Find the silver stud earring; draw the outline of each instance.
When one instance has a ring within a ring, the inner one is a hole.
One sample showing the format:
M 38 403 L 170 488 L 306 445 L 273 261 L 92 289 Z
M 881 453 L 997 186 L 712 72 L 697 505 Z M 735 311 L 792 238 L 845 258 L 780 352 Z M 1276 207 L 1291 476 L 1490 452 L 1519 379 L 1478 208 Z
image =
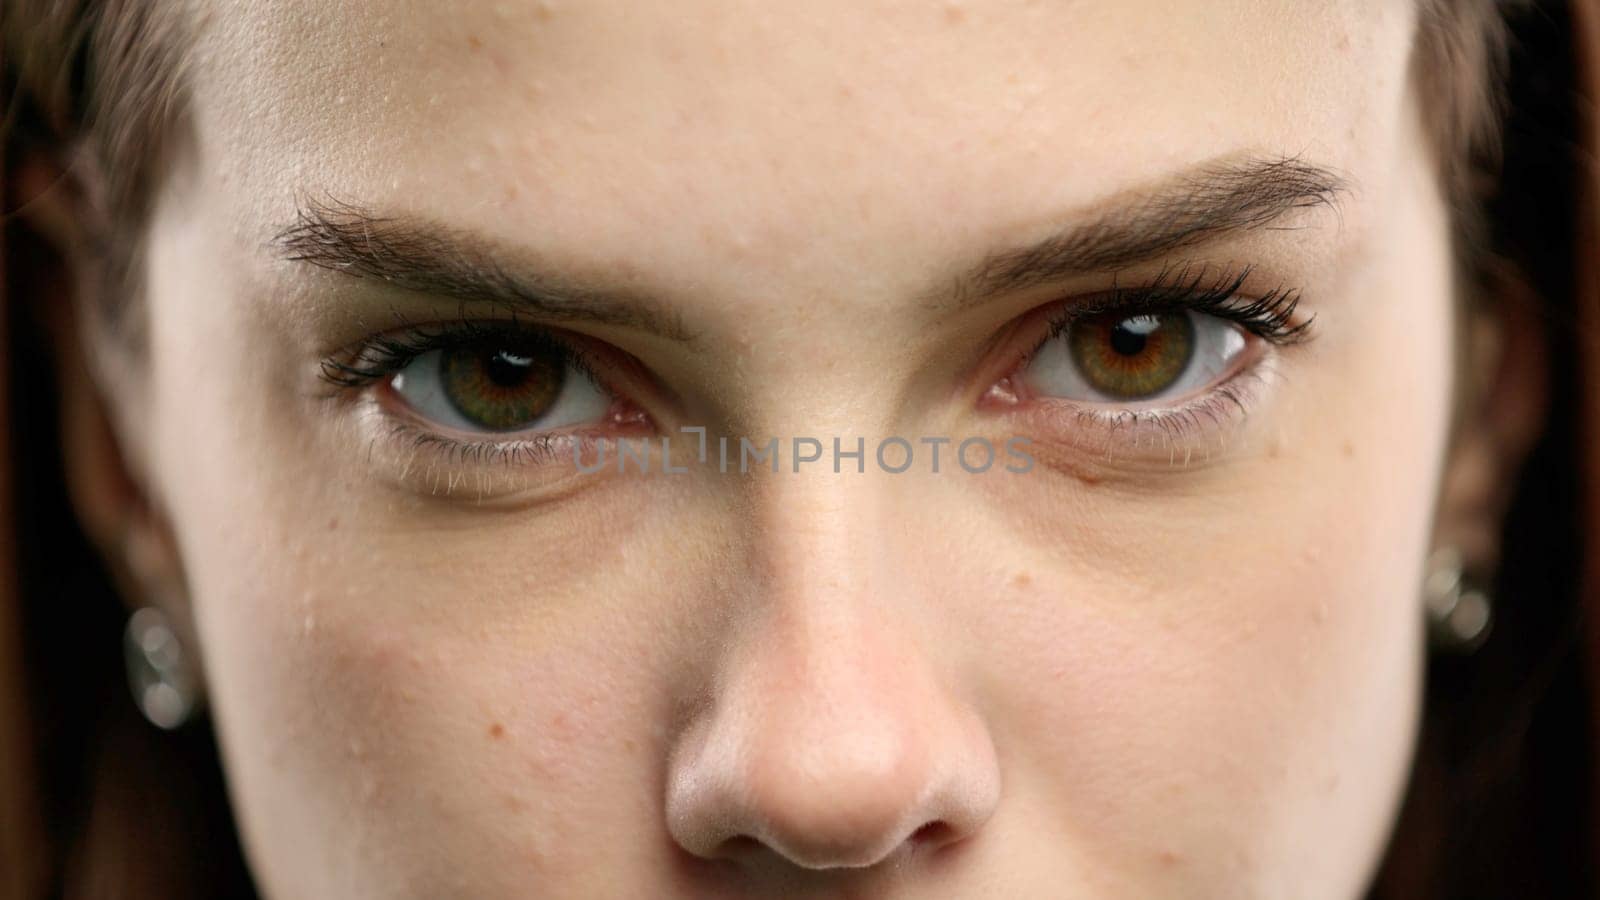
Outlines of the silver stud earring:
M 147 720 L 159 728 L 170 730 L 180 727 L 192 716 L 199 702 L 199 687 L 194 666 L 184 649 L 168 616 L 157 607 L 142 607 L 128 619 L 124 640 L 128 675 L 135 702 Z
M 1462 556 L 1457 548 L 1448 546 L 1437 550 L 1429 557 L 1423 589 L 1430 647 L 1439 651 L 1453 653 L 1472 653 L 1487 639 L 1492 623 L 1492 600 L 1488 592 L 1474 583 L 1464 573 Z

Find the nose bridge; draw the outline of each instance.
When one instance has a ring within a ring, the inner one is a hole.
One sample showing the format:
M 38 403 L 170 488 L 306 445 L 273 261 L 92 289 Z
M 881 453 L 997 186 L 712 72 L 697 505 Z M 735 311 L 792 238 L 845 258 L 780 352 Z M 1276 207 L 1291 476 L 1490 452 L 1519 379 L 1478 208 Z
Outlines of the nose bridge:
M 754 549 L 752 613 L 739 642 L 739 650 L 723 674 L 729 702 L 747 701 L 784 728 L 825 731 L 841 737 L 891 727 L 897 720 L 877 707 L 933 692 L 935 677 L 914 638 L 917 599 L 901 592 L 915 589 L 900 567 L 896 536 L 882 526 L 892 505 L 893 484 L 870 474 L 844 476 L 829 474 L 779 476 L 762 495 L 764 527 Z M 789 703 L 770 702 L 787 694 Z M 841 717 L 855 728 L 842 729 Z
M 814 599 L 818 596 L 833 596 L 837 607 L 847 600 L 869 602 L 884 563 L 894 555 L 881 526 L 894 486 L 873 473 L 833 472 L 830 454 L 825 451 L 815 471 L 793 472 L 789 466 L 767 474 L 756 484 L 753 514 L 752 573 L 767 606 L 780 609 L 810 597 L 809 607 L 818 610 L 825 608 Z
M 753 844 L 796 865 L 817 868 L 869 866 L 918 841 L 942 843 L 964 836 L 986 819 L 999 790 L 989 737 L 976 713 L 957 698 L 918 638 L 916 597 L 894 595 L 915 580 L 894 578 L 894 553 L 875 552 L 873 536 L 886 534 L 879 512 L 887 508 L 882 485 L 855 474 L 844 488 L 830 470 L 825 479 L 801 475 L 763 498 L 786 512 L 766 519 L 756 546 L 747 616 L 716 671 L 712 701 L 686 731 L 675 754 L 669 791 L 669 823 L 680 844 L 700 856 L 728 856 Z

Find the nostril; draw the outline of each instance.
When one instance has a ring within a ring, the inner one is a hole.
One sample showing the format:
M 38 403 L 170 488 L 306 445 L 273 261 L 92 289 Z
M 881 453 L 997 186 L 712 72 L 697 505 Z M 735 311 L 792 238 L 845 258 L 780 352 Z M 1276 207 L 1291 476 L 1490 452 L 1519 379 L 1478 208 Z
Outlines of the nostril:
M 942 820 L 936 820 L 927 823 L 915 830 L 908 838 L 907 844 L 916 849 L 936 849 L 952 842 L 957 836 L 954 828 Z
M 767 841 L 746 833 L 740 833 L 725 839 L 719 843 L 713 853 L 707 854 L 711 858 L 747 862 L 775 853 L 788 858 L 793 858 L 794 854 L 778 850 Z M 919 853 L 934 852 L 957 841 L 961 836 L 955 828 L 943 820 L 934 820 L 926 823 L 907 836 L 899 845 L 902 852 Z M 848 868 L 857 864 L 843 864 Z
M 925 662 L 913 658 L 903 669 L 888 666 L 909 658 L 906 649 L 868 647 L 858 655 L 834 660 L 832 646 L 813 648 L 809 625 L 801 654 L 763 647 L 760 667 L 724 677 L 719 696 L 703 704 L 672 744 L 664 807 L 667 829 L 678 846 L 694 856 L 737 863 L 740 869 L 767 871 L 897 868 L 913 859 L 948 860 L 954 848 L 968 845 L 993 812 L 999 797 L 1000 776 L 993 744 L 983 719 L 950 696 Z M 807 691 L 792 697 L 797 678 Z M 815 685 L 804 680 L 828 676 Z
M 746 834 L 737 834 L 723 841 L 712 856 L 729 859 L 737 859 L 747 857 L 761 851 L 765 845 L 758 839 Z

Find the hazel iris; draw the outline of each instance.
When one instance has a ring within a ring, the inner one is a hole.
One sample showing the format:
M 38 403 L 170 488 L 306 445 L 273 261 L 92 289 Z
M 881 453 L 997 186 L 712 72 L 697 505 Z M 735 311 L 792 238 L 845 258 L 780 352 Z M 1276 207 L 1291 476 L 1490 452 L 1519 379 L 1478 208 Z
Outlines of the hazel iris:
M 444 394 L 454 409 L 470 422 L 487 430 L 508 431 L 526 427 L 549 412 L 560 395 L 566 375 L 566 366 L 558 354 L 506 347 L 453 349 L 444 351 L 440 356 L 439 381 Z
M 1190 315 L 1184 312 L 1131 315 L 1112 313 L 1091 316 L 1072 324 L 1068 339 L 1070 353 L 1081 375 L 1090 386 L 1109 397 L 1124 400 L 1144 399 L 1162 393 L 1180 379 L 1188 368 L 1195 346 L 1195 328 Z

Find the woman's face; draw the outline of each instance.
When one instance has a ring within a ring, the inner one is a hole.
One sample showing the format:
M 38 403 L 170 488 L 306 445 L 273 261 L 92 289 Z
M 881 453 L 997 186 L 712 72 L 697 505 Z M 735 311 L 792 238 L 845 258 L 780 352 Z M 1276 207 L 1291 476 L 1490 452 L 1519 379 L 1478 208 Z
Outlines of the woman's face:
M 1422 573 L 1446 442 L 1451 340 L 1447 225 L 1408 67 L 1414 23 L 1408 4 L 1287 0 L 931 3 L 306 3 L 205 9 L 190 66 L 195 141 L 171 164 L 148 241 L 149 366 L 120 411 L 179 549 L 233 800 L 257 880 L 271 897 L 1349 897 L 1358 894 L 1383 848 L 1406 775 L 1418 710 Z M 621 438 L 651 442 L 649 473 L 616 470 Z

